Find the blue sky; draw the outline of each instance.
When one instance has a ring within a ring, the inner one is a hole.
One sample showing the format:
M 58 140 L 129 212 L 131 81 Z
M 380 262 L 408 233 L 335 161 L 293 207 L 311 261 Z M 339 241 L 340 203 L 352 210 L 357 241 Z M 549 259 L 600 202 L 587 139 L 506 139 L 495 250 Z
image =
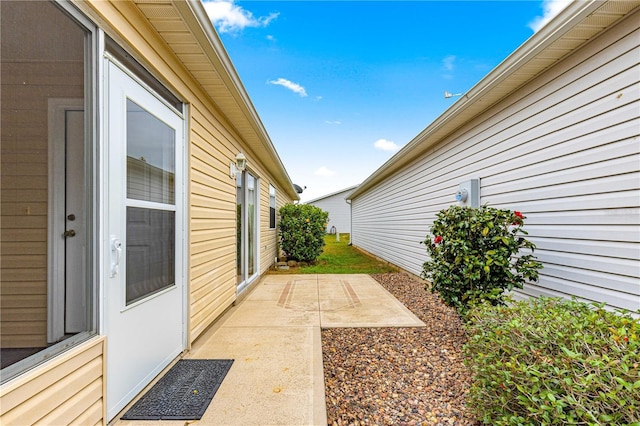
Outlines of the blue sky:
M 457 97 L 445 99 L 444 92 L 463 93 L 468 90 L 532 35 L 545 22 L 567 4 L 566 0 L 526 1 L 221 1 L 204 1 L 205 7 L 253 103 L 293 182 L 307 188 L 300 197 L 304 202 L 360 183 L 455 102 Z

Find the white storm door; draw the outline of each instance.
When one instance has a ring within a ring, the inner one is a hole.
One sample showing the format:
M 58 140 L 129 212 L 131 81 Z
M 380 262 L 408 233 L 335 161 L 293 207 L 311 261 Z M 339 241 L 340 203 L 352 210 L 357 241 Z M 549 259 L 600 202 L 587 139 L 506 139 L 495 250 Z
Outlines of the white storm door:
M 182 188 L 184 179 L 183 160 L 183 119 L 171 109 L 113 63 L 107 61 L 108 79 L 108 120 L 106 129 L 108 149 L 108 220 L 109 245 L 106 251 L 105 318 L 105 333 L 107 337 L 107 413 L 110 420 L 184 349 L 184 314 L 185 287 L 183 273 L 184 238 L 182 225 L 184 212 Z

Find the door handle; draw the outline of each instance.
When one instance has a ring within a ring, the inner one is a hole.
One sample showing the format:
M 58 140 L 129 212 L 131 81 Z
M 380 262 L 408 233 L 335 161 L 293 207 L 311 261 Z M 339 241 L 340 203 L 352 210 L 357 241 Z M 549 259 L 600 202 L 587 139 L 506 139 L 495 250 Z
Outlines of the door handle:
M 118 274 L 119 270 L 119 266 L 121 258 L 122 252 L 122 243 L 116 236 L 111 236 L 111 246 L 110 277 L 113 278 Z
M 63 233 L 63 237 L 72 237 L 76 236 L 76 234 L 75 230 L 67 230 Z

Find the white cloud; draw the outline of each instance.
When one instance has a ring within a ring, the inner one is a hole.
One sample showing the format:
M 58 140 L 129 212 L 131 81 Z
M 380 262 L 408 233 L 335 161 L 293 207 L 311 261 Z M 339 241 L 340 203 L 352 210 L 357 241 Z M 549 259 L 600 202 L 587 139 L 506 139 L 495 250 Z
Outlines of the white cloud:
M 268 84 L 280 85 L 294 92 L 294 93 L 298 93 L 301 97 L 306 97 L 307 95 L 305 88 L 299 84 L 295 83 L 283 78 L 279 78 L 275 80 L 268 81 Z
M 336 173 L 335 171 L 331 170 L 324 166 L 323 166 L 315 170 L 314 174 L 318 176 L 331 177 L 335 175 Z
M 220 33 L 231 33 L 240 31 L 247 27 L 266 27 L 272 21 L 278 17 L 279 13 L 272 13 L 267 16 L 257 18 L 249 11 L 235 4 L 233 0 L 215 0 L 213 1 L 204 1 L 203 4 L 206 11 L 214 25 Z
M 456 55 L 449 55 L 442 60 L 443 69 L 447 71 L 452 71 L 454 68 L 454 63 L 456 59 Z
M 396 151 L 400 148 L 398 146 L 395 142 L 383 139 L 379 139 L 374 143 L 374 147 L 379 150 L 386 151 Z
M 542 6 L 543 10 L 543 16 L 538 16 L 532 21 L 527 25 L 535 32 L 538 31 L 566 7 L 573 0 L 543 0 Z
M 341 121 L 337 120 L 326 120 L 325 123 L 327 124 L 334 125 L 338 125 L 342 124 Z

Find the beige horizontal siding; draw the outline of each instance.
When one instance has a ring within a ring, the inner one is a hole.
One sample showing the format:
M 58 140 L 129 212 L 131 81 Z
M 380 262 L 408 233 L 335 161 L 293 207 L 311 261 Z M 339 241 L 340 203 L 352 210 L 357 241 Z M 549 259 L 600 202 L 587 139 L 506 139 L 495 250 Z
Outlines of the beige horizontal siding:
M 640 308 L 640 170 L 640 133 L 640 81 L 638 11 L 556 65 L 460 129 L 441 143 L 431 147 L 402 170 L 353 200 L 353 244 L 419 275 L 427 251 L 421 245 L 438 211 L 455 203 L 454 195 L 460 183 L 471 178 L 481 178 L 481 204 L 523 211 L 526 215 L 525 228 L 538 247 L 537 254 L 544 265 L 539 284 L 526 286 L 524 294 L 575 295 L 588 300 L 605 301 L 613 307 L 636 309 Z
M 280 258 L 281 253 L 280 244 L 280 236 L 279 232 L 280 220 L 281 219 L 280 214 L 280 209 L 287 204 L 292 203 L 292 201 L 286 197 L 283 191 L 281 191 L 277 186 L 276 189 L 276 237 L 275 235 L 276 241 L 276 249 L 274 255 L 274 261 L 276 256 Z
M 229 166 L 234 148 L 232 142 L 233 138 L 207 110 L 205 105 L 193 105 L 191 110 L 193 127 L 191 131 L 190 186 L 190 292 L 191 341 L 195 340 L 236 298 L 235 263 L 236 191 L 235 179 L 229 176 Z
M 104 369 L 105 337 L 96 337 L 75 347 L 0 387 L 0 425 L 23 425 L 41 424 L 46 425 L 69 424 L 103 424 L 105 412 L 104 401 Z
M 263 274 L 273 265 L 277 256 L 277 249 L 278 245 L 277 240 L 277 210 L 279 209 L 278 200 L 278 193 L 282 191 L 273 183 L 266 179 L 260 180 L 260 243 L 259 247 L 260 253 L 260 273 Z M 276 188 L 276 228 L 270 229 L 270 205 L 269 186 L 270 184 Z
M 233 140 L 233 136 L 219 122 L 207 123 L 204 117 L 208 114 L 192 107 L 194 125 L 192 131 L 191 158 L 191 218 L 190 223 L 191 281 L 190 300 L 192 340 L 208 327 L 236 298 L 236 179 L 229 176 L 229 164 L 235 161 L 235 155 L 242 151 L 247 157 L 251 173 L 259 179 L 259 213 L 260 240 L 258 243 L 260 268 L 259 272 L 264 273 L 269 267 L 276 254 L 275 231 L 269 228 L 269 201 L 268 184 L 273 180 L 270 174 L 252 154 Z M 281 191 L 276 187 L 277 193 Z

